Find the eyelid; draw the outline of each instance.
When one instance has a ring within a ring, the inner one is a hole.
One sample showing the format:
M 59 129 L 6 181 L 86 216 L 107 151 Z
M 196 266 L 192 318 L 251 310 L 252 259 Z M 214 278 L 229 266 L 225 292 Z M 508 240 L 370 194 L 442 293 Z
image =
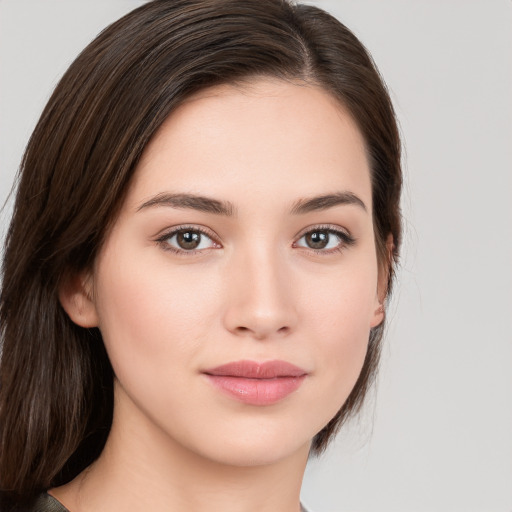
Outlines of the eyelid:
M 356 240 L 348 230 L 337 225 L 327 224 L 322 224 L 316 225 L 309 226 L 300 231 L 295 237 L 295 241 L 293 242 L 292 246 L 322 254 L 328 254 L 339 251 L 354 244 Z M 315 249 L 296 245 L 299 240 L 309 233 L 316 231 L 326 231 L 335 235 L 341 240 L 340 246 L 330 249 Z
M 200 225 L 185 224 L 173 226 L 162 231 L 153 239 L 158 243 L 162 245 L 164 249 L 179 255 L 192 255 L 215 249 L 222 248 L 219 237 L 210 229 Z M 320 254 L 326 255 L 334 252 L 338 252 L 355 243 L 356 239 L 352 236 L 348 230 L 337 225 L 327 224 L 322 224 L 318 225 L 312 225 L 302 229 L 295 237 L 291 247 L 305 249 Z M 203 249 L 194 249 L 190 250 L 180 249 L 169 244 L 167 241 L 181 231 L 188 231 L 186 230 L 198 232 L 212 240 L 215 247 L 211 247 Z M 340 244 L 336 248 L 326 249 L 315 249 L 297 245 L 298 241 L 306 235 L 315 231 L 326 231 L 336 236 L 340 239 Z
M 182 225 L 173 226 L 162 231 L 155 237 L 154 241 L 162 245 L 163 249 L 179 255 L 192 255 L 204 252 L 216 248 L 214 249 L 222 248 L 222 245 L 219 241 L 219 237 L 211 230 L 204 226 L 198 225 L 184 224 Z M 198 249 L 186 250 L 175 247 L 167 243 L 167 241 L 181 231 L 188 231 L 198 232 L 212 240 L 215 246 L 216 247 L 210 247 L 206 249 Z

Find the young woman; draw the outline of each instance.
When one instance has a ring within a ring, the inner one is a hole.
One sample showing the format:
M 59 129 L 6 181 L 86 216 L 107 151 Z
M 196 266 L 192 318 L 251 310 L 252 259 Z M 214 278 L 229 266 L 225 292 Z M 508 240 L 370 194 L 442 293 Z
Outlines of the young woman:
M 3 345 L 0 372 L 0 483 L 5 509 L 86 512 L 147 510 L 300 511 L 300 486 L 308 455 L 321 452 L 346 418 L 358 410 L 376 371 L 388 297 L 400 240 L 400 143 L 392 106 L 382 81 L 363 45 L 339 22 L 318 8 L 277 0 L 153 0 L 105 29 L 80 55 L 57 86 L 31 138 L 23 160 L 13 217 L 6 240 L 0 312 Z

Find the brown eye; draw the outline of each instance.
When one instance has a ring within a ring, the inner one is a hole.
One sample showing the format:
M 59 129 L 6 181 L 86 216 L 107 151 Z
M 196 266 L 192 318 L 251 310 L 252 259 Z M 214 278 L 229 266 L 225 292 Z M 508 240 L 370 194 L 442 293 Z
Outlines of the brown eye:
M 328 245 L 330 238 L 331 234 L 326 231 L 314 231 L 305 235 L 305 241 L 308 247 L 315 249 L 324 249 Z
M 176 230 L 161 237 L 158 242 L 162 244 L 165 249 L 171 250 L 177 252 L 191 252 L 220 247 L 211 237 L 199 229 L 186 228 L 182 228 Z
M 178 245 L 181 249 L 187 250 L 191 250 L 195 249 L 200 245 L 202 234 L 197 232 L 189 231 L 182 231 L 176 234 L 176 241 Z
M 294 243 L 294 247 L 300 247 L 314 250 L 324 252 L 328 254 L 334 251 L 341 250 L 355 243 L 355 239 L 347 233 L 341 230 L 330 228 L 321 228 L 319 227 L 308 232 L 303 235 Z

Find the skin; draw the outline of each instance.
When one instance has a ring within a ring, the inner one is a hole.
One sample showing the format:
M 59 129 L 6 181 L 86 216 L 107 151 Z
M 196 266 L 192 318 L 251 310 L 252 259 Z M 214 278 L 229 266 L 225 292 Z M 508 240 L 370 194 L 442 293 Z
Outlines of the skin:
M 107 444 L 99 460 L 68 485 L 50 491 L 73 512 L 124 510 L 193 511 L 298 511 L 300 487 L 312 438 L 338 411 L 354 386 L 365 356 L 370 328 L 382 322 L 381 293 L 373 231 L 370 174 L 362 135 L 346 110 L 328 93 L 312 85 L 263 79 L 241 86 L 219 85 L 191 98 L 172 113 L 145 150 L 121 212 L 100 253 L 92 273 L 76 277 L 61 290 L 61 302 L 73 321 L 85 327 L 99 326 L 116 375 L 114 421 Z M 308 372 L 300 387 L 278 403 L 262 406 L 248 405 L 219 392 L 202 373 L 206 369 L 241 359 L 258 361 L 285 360 Z M 162 194 L 193 194 L 231 203 L 232 212 L 229 216 L 166 204 L 146 204 Z M 197 251 L 176 253 L 177 237 L 162 237 L 177 226 L 208 231 Z M 354 195 L 362 202 L 343 203 L 302 213 L 292 212 L 299 201 L 342 192 Z M 317 230 L 330 240 L 326 249 L 312 249 L 303 234 Z M 348 234 L 355 242 L 346 243 L 328 229 Z

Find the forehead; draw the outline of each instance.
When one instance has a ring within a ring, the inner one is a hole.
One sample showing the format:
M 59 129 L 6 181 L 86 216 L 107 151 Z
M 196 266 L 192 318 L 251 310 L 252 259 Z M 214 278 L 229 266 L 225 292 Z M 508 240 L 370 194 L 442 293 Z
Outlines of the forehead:
M 131 201 L 138 201 L 166 190 L 214 195 L 236 202 L 237 195 L 248 190 L 266 200 L 320 194 L 337 189 L 350 189 L 371 205 L 371 192 L 368 162 L 363 138 L 354 120 L 340 102 L 321 88 L 307 84 L 265 79 L 260 79 L 253 82 L 239 85 L 222 85 L 207 89 L 189 98 L 172 112 L 147 146 L 136 171 L 130 194 Z

